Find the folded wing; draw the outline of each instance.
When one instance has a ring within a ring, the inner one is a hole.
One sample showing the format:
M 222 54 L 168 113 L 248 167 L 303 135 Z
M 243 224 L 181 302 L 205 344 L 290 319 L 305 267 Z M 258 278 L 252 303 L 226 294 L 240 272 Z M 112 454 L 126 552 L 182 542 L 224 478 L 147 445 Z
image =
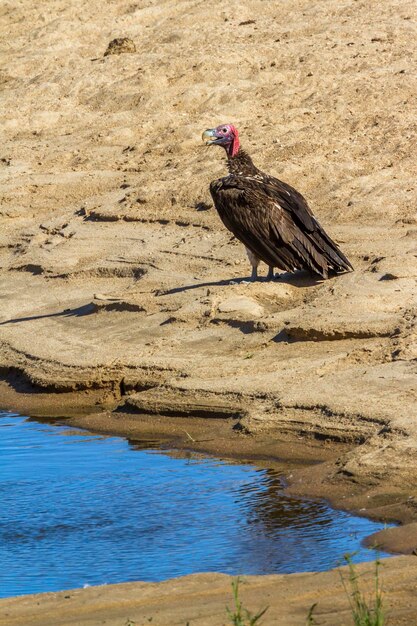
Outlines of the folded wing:
M 224 224 L 244 245 L 268 265 L 287 271 L 293 271 L 299 269 L 309 269 L 327 278 L 329 271 L 339 272 L 352 269 L 351 264 L 335 243 L 326 233 L 312 214 L 303 196 L 290 186 L 272 177 L 261 175 L 241 177 L 232 174 L 211 184 L 210 189 L 216 208 Z

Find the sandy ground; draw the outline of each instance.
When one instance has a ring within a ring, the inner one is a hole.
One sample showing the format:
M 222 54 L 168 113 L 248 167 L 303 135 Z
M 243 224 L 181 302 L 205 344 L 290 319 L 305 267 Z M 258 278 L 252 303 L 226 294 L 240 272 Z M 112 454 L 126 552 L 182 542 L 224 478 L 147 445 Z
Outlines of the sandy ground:
M 231 577 L 219 574 L 198 574 L 161 583 L 130 583 L 15 598 L 0 601 L 0 625 L 5 626 L 96 626 L 103 624 L 110 626 L 143 626 L 147 625 L 168 626 L 229 626 L 225 607 L 233 608 L 231 592 Z M 240 598 L 244 607 L 255 613 L 265 607 L 270 607 L 261 622 L 266 626 L 304 626 L 310 608 L 317 602 L 314 612 L 315 622 L 321 626 L 352 626 L 348 597 L 343 588 L 341 577 L 346 581 L 347 574 L 346 567 L 320 574 L 297 574 L 282 576 L 244 577 L 240 586 Z M 388 614 L 390 626 L 414 626 L 417 622 L 417 558 L 404 556 L 391 559 L 390 566 L 382 565 L 381 575 L 386 599 L 385 607 Z M 372 564 L 362 564 L 357 570 L 361 577 L 361 588 L 368 597 L 372 597 L 373 575 L 374 570 Z
M 325 464 L 295 474 L 292 490 L 329 497 L 337 505 L 404 522 L 417 521 L 416 301 L 415 130 L 415 4 L 410 0 L 341 0 L 250 2 L 119 0 L 110 3 L 55 0 L 38 3 L 22 0 L 0 5 L 0 86 L 2 134 L 0 157 L 0 369 L 5 382 L 2 406 L 25 406 L 28 412 L 69 414 L 70 406 L 106 408 L 99 418 L 78 418 L 83 425 L 123 434 L 150 427 L 143 415 L 154 415 L 155 427 L 185 446 L 188 438 L 163 417 L 185 419 L 189 434 L 201 417 L 215 440 L 211 452 L 269 458 L 284 453 L 327 460 Z M 235 123 L 257 165 L 291 183 L 307 197 L 316 215 L 352 261 L 356 271 L 321 283 L 304 273 L 254 285 L 235 281 L 250 274 L 243 247 L 224 230 L 212 206 L 207 184 L 226 170 L 220 149 L 202 146 L 201 130 L 228 121 Z M 130 37 L 134 44 L 126 54 L 103 56 L 114 37 Z M 409 539 L 386 540 L 409 553 L 417 546 L 415 526 L 409 525 Z

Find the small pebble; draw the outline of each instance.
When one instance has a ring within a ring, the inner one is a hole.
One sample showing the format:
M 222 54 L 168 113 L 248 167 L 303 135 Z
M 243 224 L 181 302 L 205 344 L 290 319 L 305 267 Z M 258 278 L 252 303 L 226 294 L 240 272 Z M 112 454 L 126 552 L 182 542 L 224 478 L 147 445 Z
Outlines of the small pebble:
M 130 38 L 126 37 L 116 38 L 109 43 L 107 48 L 103 56 L 114 55 L 118 55 L 124 53 L 132 53 L 136 52 L 136 47 L 134 43 Z

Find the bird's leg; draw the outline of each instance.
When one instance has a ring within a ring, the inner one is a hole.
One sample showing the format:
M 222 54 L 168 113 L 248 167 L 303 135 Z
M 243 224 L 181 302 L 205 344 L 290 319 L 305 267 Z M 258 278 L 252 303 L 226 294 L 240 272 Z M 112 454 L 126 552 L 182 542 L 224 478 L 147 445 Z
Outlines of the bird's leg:
M 269 266 L 268 273 L 265 280 L 270 281 L 274 279 L 274 268 L 273 266 Z
M 252 271 L 250 281 L 254 282 L 259 279 L 258 278 L 257 269 L 260 262 L 260 260 L 252 251 L 247 248 L 246 247 L 246 252 L 252 267 Z

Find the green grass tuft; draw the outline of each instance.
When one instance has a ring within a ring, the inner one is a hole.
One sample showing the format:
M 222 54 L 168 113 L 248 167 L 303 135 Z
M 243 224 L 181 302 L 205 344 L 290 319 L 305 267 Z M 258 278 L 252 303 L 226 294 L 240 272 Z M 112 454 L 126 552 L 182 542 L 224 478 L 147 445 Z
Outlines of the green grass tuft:
M 234 612 L 227 607 L 226 606 L 227 613 L 231 623 L 234 626 L 256 626 L 269 607 L 266 607 L 254 615 L 250 611 L 243 607 L 241 600 L 239 598 L 239 585 L 242 579 L 238 578 L 232 582 L 232 586 L 234 603 Z
M 374 587 L 374 595 L 372 599 L 367 599 L 361 590 L 359 583 L 360 577 L 351 559 L 351 555 L 347 554 L 344 558 L 348 566 L 348 576 L 347 581 L 340 572 L 340 574 L 343 586 L 347 595 L 348 595 L 354 626 L 386 626 L 386 614 L 383 605 L 383 598 L 380 583 L 379 572 L 381 564 L 379 558 L 375 562 Z

